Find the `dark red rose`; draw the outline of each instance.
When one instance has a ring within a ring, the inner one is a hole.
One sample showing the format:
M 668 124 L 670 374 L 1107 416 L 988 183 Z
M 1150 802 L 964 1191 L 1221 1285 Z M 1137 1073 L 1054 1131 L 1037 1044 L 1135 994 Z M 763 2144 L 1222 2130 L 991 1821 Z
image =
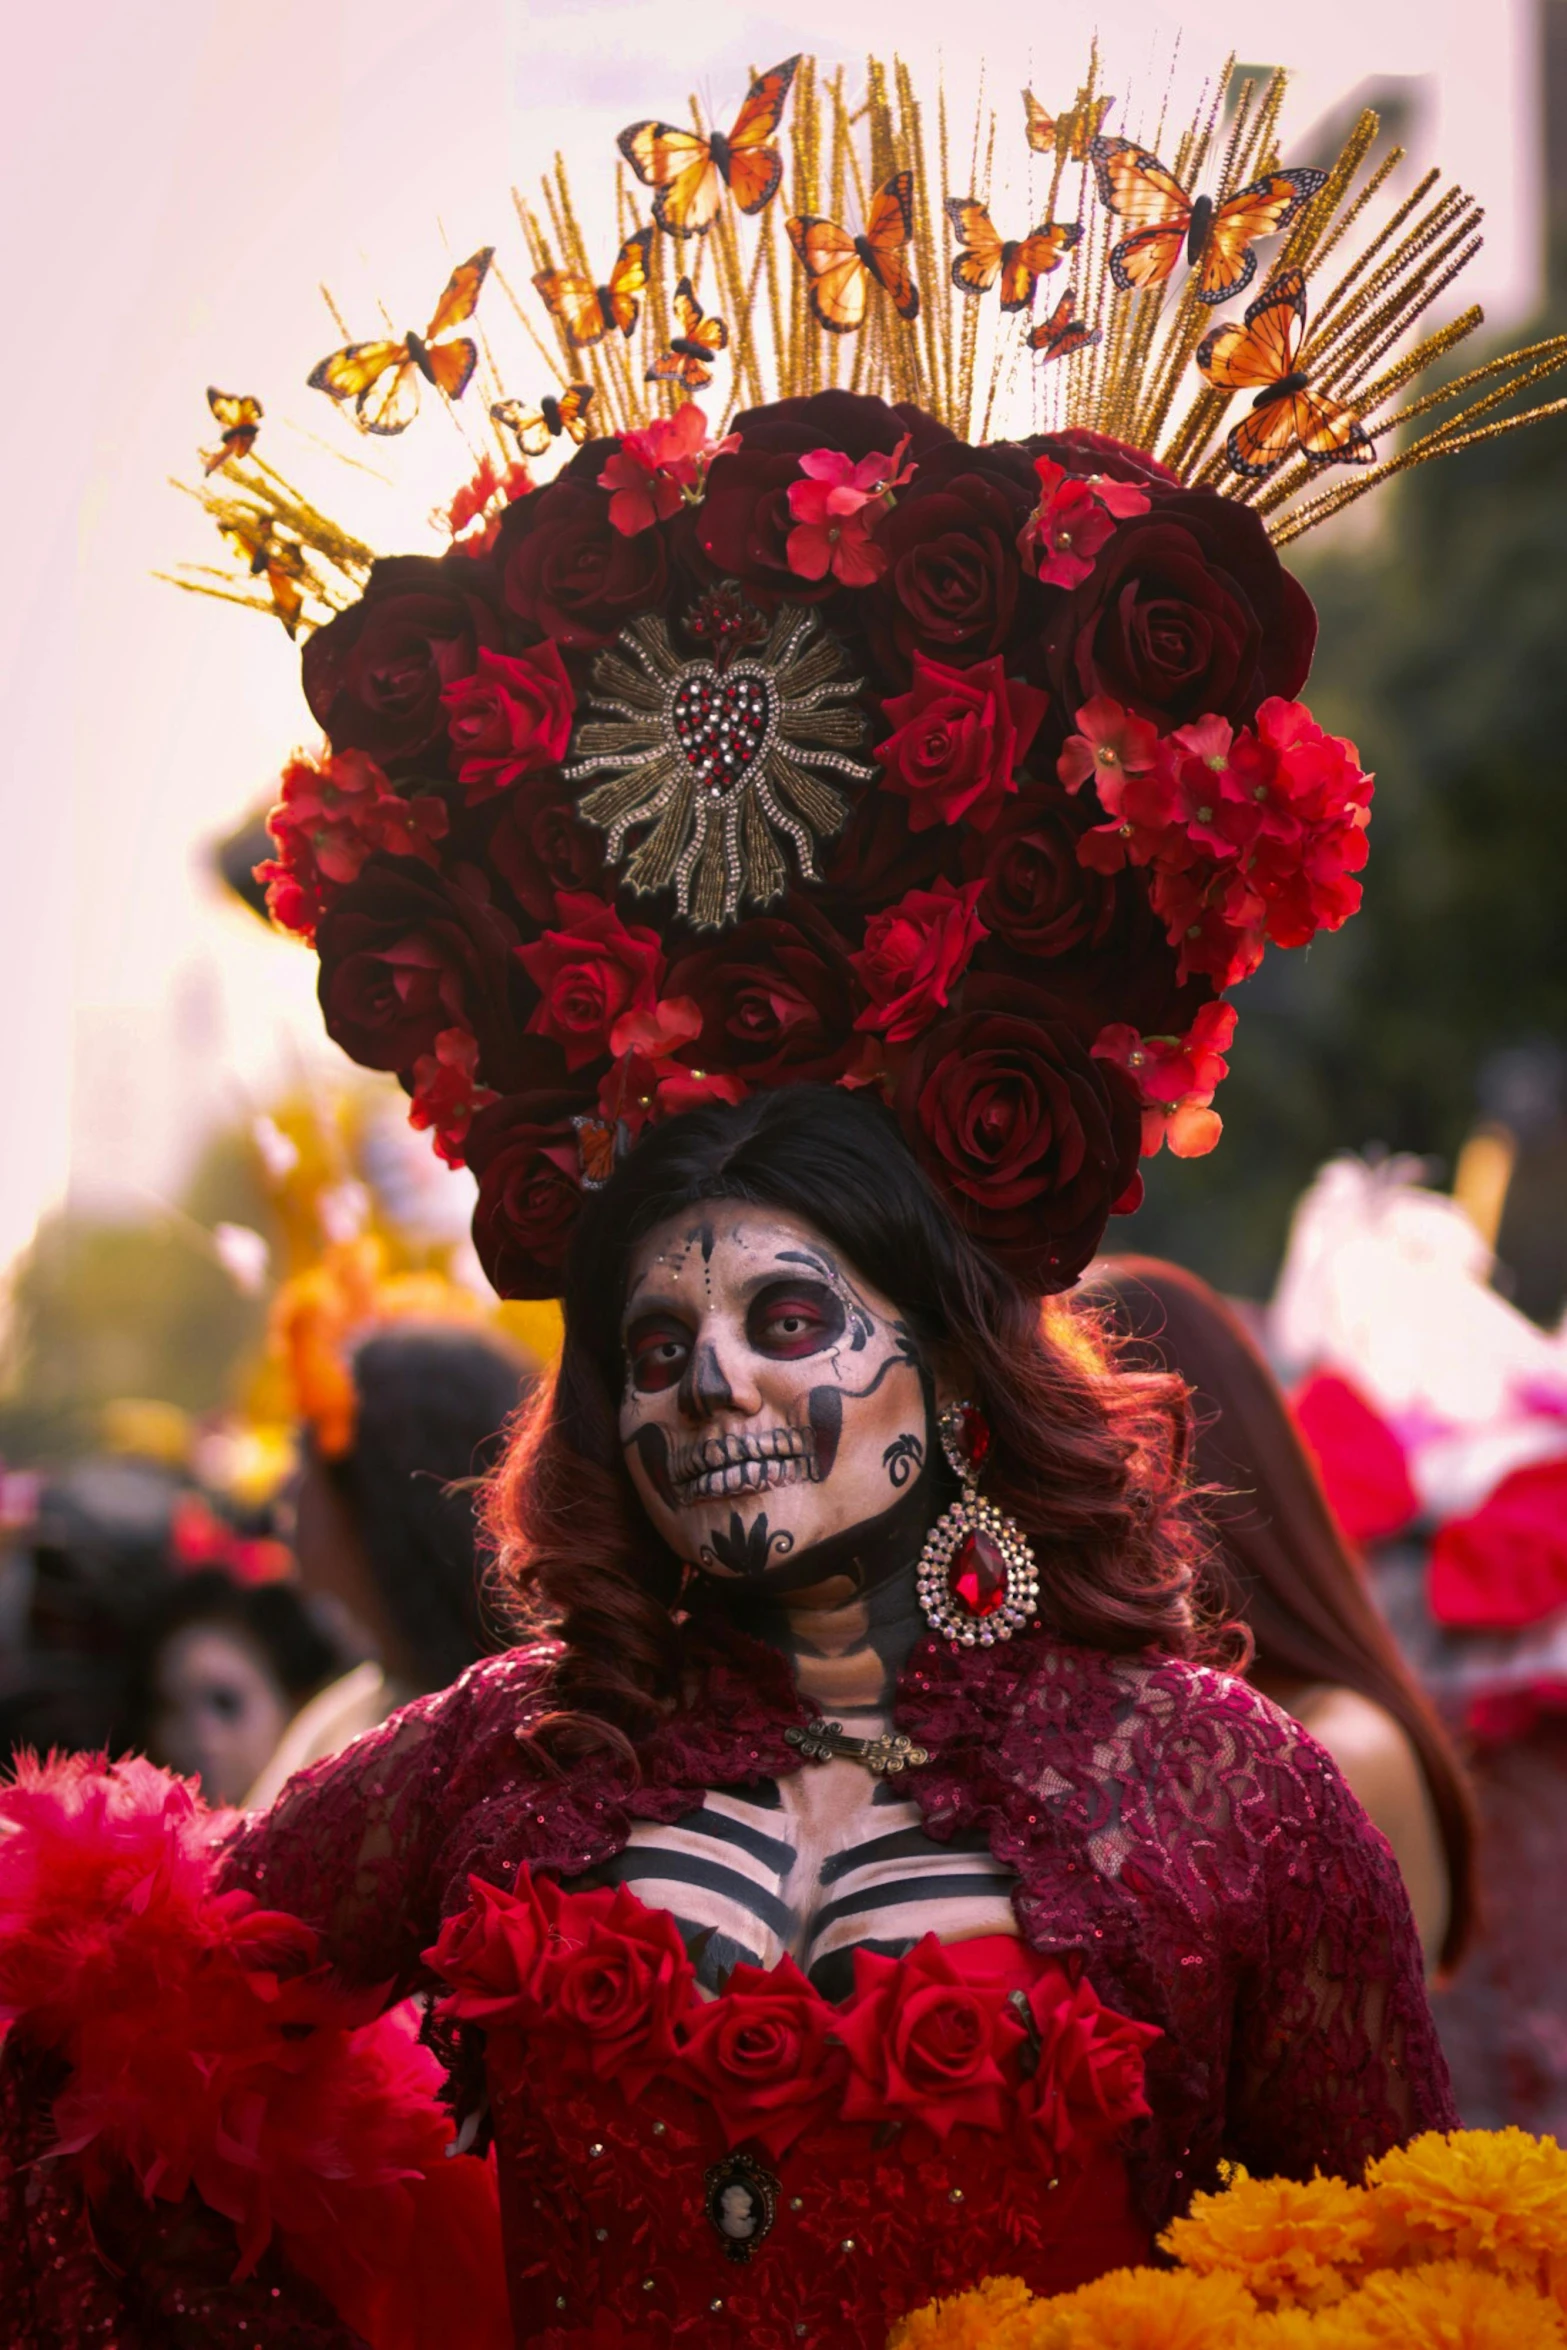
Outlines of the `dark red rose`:
M 361 1066 L 410 1073 L 420 1056 L 434 1052 L 437 1035 L 454 1027 L 466 1029 L 479 1042 L 479 1074 L 491 1082 L 504 1082 L 519 1017 L 511 996 L 515 929 L 486 899 L 482 878 L 470 868 L 453 877 L 376 856 L 324 914 L 316 936 L 320 963 L 318 994 L 328 1033 Z
M 821 849 L 824 885 L 812 899 L 843 934 L 858 936 L 865 918 L 906 894 L 909 889 L 932 886 L 939 877 L 957 878 L 964 835 L 960 830 L 938 825 L 922 833 L 910 832 L 905 805 L 877 787 L 863 792 L 845 830 Z
M 918 461 L 953 438 L 948 430 L 918 409 L 836 389 L 807 397 L 790 398 L 738 415 L 730 428 L 741 436 L 742 448 L 714 464 L 696 521 L 696 535 L 703 552 L 719 573 L 753 590 L 799 603 L 818 602 L 838 591 L 831 576 L 813 584 L 790 571 L 785 544 L 796 523 L 788 504 L 788 487 L 800 480 L 798 457 L 826 447 L 858 461 L 874 452 L 891 452 L 906 435 L 911 437 L 910 457 Z
M 911 692 L 887 698 L 883 709 L 894 730 L 874 751 L 884 773 L 883 789 L 907 800 L 909 829 L 920 832 L 940 823 L 986 830 L 1000 812 L 1044 718 L 1049 697 L 1020 680 L 1007 677 L 1000 657 L 956 670 L 916 652 Z
M 861 1949 L 855 1953 L 855 1995 L 838 2020 L 838 2035 L 848 2053 L 851 2071 L 842 2109 L 845 2120 L 918 2121 L 944 2140 L 957 2123 L 998 2131 L 1006 2124 L 1008 2103 L 1003 2064 L 1025 2035 L 998 1987 L 964 1981 L 933 1935 L 927 1935 L 907 1956 L 894 1960 Z
M 565 1257 L 583 1201 L 581 1151 L 573 1114 L 595 1114 L 593 1098 L 558 1087 L 510 1095 L 477 1115 L 466 1136 L 465 1157 L 479 1184 L 473 1219 L 473 1240 L 485 1272 L 500 1297 L 533 1298 L 558 1296 Z
M 1179 477 L 1154 457 L 1111 436 L 1078 427 L 1061 432 L 1028 436 L 1019 444 L 1032 460 L 1044 455 L 1078 478 L 1098 475 L 1144 488 L 1151 482 L 1180 487 Z
M 810 907 L 797 897 L 785 901 L 786 913 L 759 915 L 720 934 L 673 965 L 663 986 L 666 996 L 694 999 L 703 1016 L 702 1034 L 683 1056 L 691 1066 L 736 1074 L 749 1087 L 812 1080 L 830 1082 L 840 1075 L 854 1054 L 855 989 L 842 938 Z
M 809 2125 L 836 2107 L 846 2070 L 845 2053 L 828 2036 L 836 2030 L 838 2016 L 787 1957 L 769 1972 L 741 1963 L 733 1969 L 722 1998 L 687 2010 L 676 2077 L 714 2108 L 731 2145 L 753 2137 L 780 2158 Z
M 604 876 L 603 834 L 576 815 L 575 803 L 557 772 L 547 772 L 528 778 L 508 796 L 488 841 L 487 856 L 531 921 L 543 927 L 554 919 L 556 894 L 563 892 L 601 892 Z
M 651 1011 L 658 999 L 663 956 L 657 933 L 640 926 L 627 929 L 612 906 L 593 894 L 566 894 L 556 902 L 555 923 L 536 943 L 519 947 L 517 954 L 541 998 L 529 1019 L 529 1032 L 555 1040 L 563 1047 L 568 1071 L 575 1072 L 611 1049 L 611 1031 L 626 1014 Z
M 901 1074 L 898 1098 L 899 1117 L 917 1155 L 964 1226 L 1028 1285 L 1050 1292 L 1068 1286 L 1094 1253 L 1113 1205 L 1126 1192 L 1137 1170 L 1142 1125 L 1137 1097 L 1119 1070 L 1093 1058 L 1062 1007 L 1044 991 L 1012 979 L 970 977 L 961 1012 L 943 1018 L 914 1044 Z
M 1167 730 L 1208 714 L 1247 723 L 1268 695 L 1295 696 L 1309 671 L 1317 624 L 1310 600 L 1281 564 L 1260 517 L 1247 507 L 1207 490 L 1152 487 L 1150 512 L 1122 522 L 1089 576 L 1055 611 L 1048 630 L 1048 680 L 1066 713 L 1102 694 Z
M 438 764 L 444 769 L 446 714 L 441 697 L 447 687 L 473 673 L 480 647 L 498 648 L 502 632 L 489 565 L 471 558 L 407 557 L 377 561 L 359 600 L 310 636 L 302 653 L 304 698 L 336 750 L 361 749 L 386 766 L 415 760 L 439 747 Z
M 471 803 L 503 791 L 523 776 L 556 766 L 566 755 L 576 698 L 558 649 L 552 642 L 528 648 L 515 658 L 480 649 L 475 673 L 447 688 L 443 696 L 457 777 Z
M 901 682 L 908 677 L 914 653 L 919 650 L 958 668 L 988 658 L 1037 636 L 1053 594 L 1025 576 L 1018 553 L 1018 535 L 1037 502 L 1039 485 L 1031 460 L 1020 448 L 1004 443 L 976 450 L 956 442 L 934 449 L 877 530 L 877 542 L 888 558 L 887 576 L 855 602 L 863 605 L 868 638 L 884 676 Z
M 503 603 L 520 622 L 565 646 L 592 650 L 610 643 L 630 619 L 662 602 L 667 582 L 667 559 L 662 533 L 655 529 L 626 536 L 609 521 L 610 497 L 583 476 L 569 470 L 545 489 L 506 508 L 496 549 Z M 615 444 L 595 444 L 606 451 Z
M 1030 957 L 1053 958 L 1102 945 L 1116 917 L 1116 879 L 1084 868 L 1077 860 L 1077 841 L 1086 827 L 1085 817 L 1058 785 L 1030 782 L 1004 805 L 991 832 L 964 836 L 964 875 L 985 881 L 978 911 L 988 930 L 1007 947 Z

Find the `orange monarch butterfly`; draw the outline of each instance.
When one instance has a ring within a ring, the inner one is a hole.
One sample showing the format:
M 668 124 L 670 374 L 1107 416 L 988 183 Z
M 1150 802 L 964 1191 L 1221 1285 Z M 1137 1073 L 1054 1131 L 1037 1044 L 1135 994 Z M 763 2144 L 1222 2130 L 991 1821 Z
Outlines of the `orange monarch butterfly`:
M 952 280 L 963 292 L 978 296 L 987 292 L 1001 279 L 1000 309 L 1008 313 L 1031 307 L 1039 278 L 1059 267 L 1062 258 L 1078 244 L 1083 232 L 1080 223 L 1044 222 L 1022 240 L 1003 240 L 993 226 L 986 208 L 974 199 L 948 198 L 945 207 L 961 248 L 952 263 Z
M 495 249 L 482 248 L 453 270 L 423 337 L 410 331 L 400 341 L 382 340 L 349 345 L 320 362 L 308 378 L 309 385 L 341 403 L 353 401 L 356 424 L 364 431 L 385 437 L 403 432 L 418 411 L 421 376 L 451 401 L 463 396 L 479 359 L 476 344 L 466 336 L 442 343 L 436 340 L 473 316 Z
M 919 316 L 919 290 L 908 270 L 903 251 L 913 238 L 912 173 L 902 169 L 886 180 L 873 197 L 864 234 L 855 237 L 837 223 L 817 216 L 794 217 L 787 222 L 788 233 L 807 276 L 810 306 L 819 324 L 832 333 L 851 333 L 863 326 L 872 284 L 882 287 L 905 322 Z
M 1132 233 L 1111 251 L 1108 262 L 1113 283 L 1123 292 L 1147 290 L 1169 278 L 1182 254 L 1197 273 L 1196 298 L 1210 306 L 1234 298 L 1252 282 L 1257 264 L 1252 244 L 1289 227 L 1305 203 L 1324 185 L 1326 173 L 1306 166 L 1267 174 L 1218 204 L 1208 195 L 1192 199 L 1155 155 L 1128 139 L 1098 137 L 1090 149 L 1102 204 L 1131 225 Z
M 1089 101 L 1081 91 L 1077 102 L 1058 116 L 1051 116 L 1035 98 L 1031 89 L 1022 92 L 1025 109 L 1025 133 L 1029 147 L 1039 153 L 1056 152 L 1079 164 L 1087 158 L 1115 99 L 1106 95 Z
M 263 414 L 262 404 L 253 397 L 227 394 L 209 386 L 206 395 L 210 410 L 221 428 L 220 444 L 215 450 L 203 453 L 204 472 L 209 475 L 231 461 L 249 456 L 258 435 Z
M 1042 355 L 1045 362 L 1070 356 L 1078 350 L 1094 347 L 1102 341 L 1103 328 L 1091 328 L 1075 315 L 1075 293 L 1070 288 L 1060 299 L 1051 315 L 1030 331 L 1027 337 L 1028 348 Z
M 536 290 L 575 348 L 587 347 L 603 339 L 615 327 L 629 339 L 636 325 L 640 310 L 639 296 L 646 290 L 653 230 L 645 226 L 623 242 L 606 283 L 597 286 L 577 272 L 559 269 L 537 272 L 533 281 Z
M 728 185 L 740 211 L 750 215 L 761 211 L 776 192 L 782 175 L 782 160 L 772 144 L 800 60 L 798 54 L 753 80 L 730 135 L 701 133 L 656 121 L 642 121 L 624 129 L 616 144 L 641 181 L 655 190 L 652 207 L 655 219 L 668 233 L 682 238 L 705 233 L 718 211 L 723 187 Z
M 271 517 L 243 515 L 219 524 L 220 534 L 248 566 L 252 576 L 265 579 L 276 611 L 290 638 L 295 638 L 303 608 L 304 582 L 309 578 L 302 549 L 276 538 Z
M 574 382 L 559 395 L 545 395 L 534 410 L 528 410 L 521 401 L 507 400 L 491 404 L 491 420 L 513 432 L 522 455 L 535 457 L 546 453 L 551 440 L 564 433 L 580 447 L 588 433 L 587 413 L 595 394 L 593 385 Z
M 1256 390 L 1251 410 L 1229 434 L 1225 448 L 1232 469 L 1249 479 L 1263 478 L 1296 446 L 1311 465 L 1372 462 L 1375 446 L 1352 410 L 1340 402 L 1310 390 L 1308 373 L 1297 364 L 1305 334 L 1306 308 L 1305 281 L 1300 269 L 1284 270 L 1246 310 L 1243 324 L 1223 323 L 1211 331 L 1196 351 L 1197 367 L 1210 383 L 1223 390 Z
M 686 276 L 680 279 L 673 297 L 679 328 L 668 348 L 646 371 L 647 382 L 676 381 L 689 391 L 703 388 L 712 382 L 711 362 L 715 354 L 727 347 L 729 336 L 727 324 L 719 317 L 705 315 Z

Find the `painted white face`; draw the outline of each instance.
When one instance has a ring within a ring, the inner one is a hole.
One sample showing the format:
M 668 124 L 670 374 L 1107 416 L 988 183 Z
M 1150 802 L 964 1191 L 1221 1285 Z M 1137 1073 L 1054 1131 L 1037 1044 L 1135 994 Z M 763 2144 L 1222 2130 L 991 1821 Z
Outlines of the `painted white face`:
M 912 1337 L 893 1304 L 870 1286 L 808 1222 L 785 1212 L 717 1201 L 683 1213 L 656 1228 L 634 1252 L 622 1325 L 627 1371 L 619 1428 L 633 1482 L 653 1524 L 678 1556 L 716 1576 L 759 1581 L 825 1540 L 883 1516 L 923 1466 L 931 1439 L 922 1366 Z

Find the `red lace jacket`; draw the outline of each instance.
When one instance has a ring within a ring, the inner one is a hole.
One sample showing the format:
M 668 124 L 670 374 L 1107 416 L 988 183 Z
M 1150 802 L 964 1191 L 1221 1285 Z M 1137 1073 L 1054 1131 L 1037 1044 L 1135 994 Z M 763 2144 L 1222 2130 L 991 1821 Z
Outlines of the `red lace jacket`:
M 932 1641 L 917 1651 L 903 1679 L 897 1721 L 935 1758 L 911 1779 L 935 1837 L 978 1826 L 1015 1874 L 1019 1925 L 1036 1950 L 1078 1958 L 1098 1997 L 1119 2012 L 1161 2028 L 1145 2059 L 1150 2118 L 1134 2125 L 1128 2148 L 1133 2198 L 1144 2223 L 1157 2227 L 1229 2154 L 1259 2173 L 1355 2172 L 1367 2157 L 1417 2132 L 1457 2121 L 1423 1986 L 1419 1950 L 1395 1862 L 1326 1757 L 1297 1724 L 1241 1682 L 1159 1656 L 1109 1657 L 1040 1634 L 1005 1647 L 953 1656 Z M 693 1634 L 692 1701 L 640 1746 L 637 1778 L 609 1759 L 548 1776 L 522 1741 L 544 1703 L 545 1658 L 524 1650 L 489 1660 L 293 1781 L 272 1811 L 245 1826 L 228 1853 L 222 1882 L 315 1928 L 339 1978 L 396 1998 L 431 1981 L 420 1956 L 468 1901 L 470 1874 L 510 1887 L 520 1864 L 570 1877 L 620 1849 L 633 1818 L 676 1819 L 708 1789 L 779 1777 L 802 1765 L 783 1733 L 806 1717 L 784 1662 L 767 1649 Z M 245 2341 L 272 2339 L 253 2314 Z

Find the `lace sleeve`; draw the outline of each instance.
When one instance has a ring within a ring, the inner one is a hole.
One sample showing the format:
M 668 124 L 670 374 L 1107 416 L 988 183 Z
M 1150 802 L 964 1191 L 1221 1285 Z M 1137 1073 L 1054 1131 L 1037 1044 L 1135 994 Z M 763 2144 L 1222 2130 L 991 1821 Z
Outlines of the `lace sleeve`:
M 1428 2003 L 1419 1942 L 1396 1861 L 1329 1759 L 1303 1732 L 1279 1762 L 1287 1792 L 1278 1809 L 1278 1832 L 1264 1853 L 1264 1930 L 1261 1952 L 1240 1985 L 1228 2106 L 1227 2149 L 1256 2174 L 1309 2175 L 1314 2168 L 1352 2178 L 1371 2157 L 1423 2130 L 1454 2128 L 1459 2119 Z

